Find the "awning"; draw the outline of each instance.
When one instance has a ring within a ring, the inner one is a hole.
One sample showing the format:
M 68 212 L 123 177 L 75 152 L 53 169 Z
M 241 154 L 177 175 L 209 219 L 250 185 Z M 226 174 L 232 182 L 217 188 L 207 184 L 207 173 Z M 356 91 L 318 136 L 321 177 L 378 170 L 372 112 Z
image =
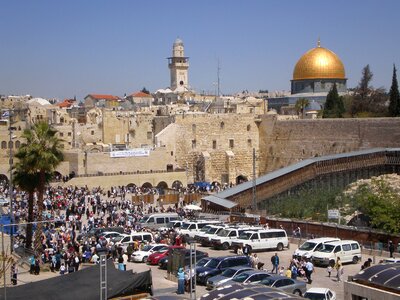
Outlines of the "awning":
M 210 202 L 228 209 L 230 209 L 238 205 L 238 203 L 222 198 L 217 197 L 213 195 L 210 195 L 201 199 Z

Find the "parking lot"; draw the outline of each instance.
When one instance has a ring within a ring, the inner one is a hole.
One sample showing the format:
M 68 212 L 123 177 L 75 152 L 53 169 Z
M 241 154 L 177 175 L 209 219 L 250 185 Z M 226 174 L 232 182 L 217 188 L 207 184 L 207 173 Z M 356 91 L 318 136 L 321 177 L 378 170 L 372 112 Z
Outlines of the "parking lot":
M 150 266 L 143 263 L 128 263 L 127 268 L 138 272 L 151 269 L 153 278 L 154 291 L 155 295 L 166 294 L 173 294 L 176 290 L 178 283 L 167 279 L 167 271 L 158 269 L 158 266 Z M 337 299 L 344 299 L 343 282 L 337 282 L 335 277 L 336 273 L 334 270 L 330 279 L 329 277 L 326 268 L 316 267 L 312 277 L 313 280 L 312 285 L 308 285 L 308 287 L 323 287 L 331 289 L 337 293 Z M 294 251 L 299 245 L 291 242 L 290 248 L 277 253 L 280 258 L 280 265 L 287 267 Z M 267 251 L 265 252 L 257 252 L 260 262 L 265 263 L 264 270 L 272 271 L 271 256 L 275 254 L 275 251 Z M 206 247 L 202 247 L 197 244 L 197 250 L 205 251 L 212 257 L 231 255 L 234 255 L 233 251 L 229 250 L 215 250 L 212 248 Z M 356 264 L 345 264 L 343 279 L 346 280 L 348 276 L 356 274 L 361 269 L 361 263 Z M 199 297 L 207 292 L 204 286 L 197 285 L 196 297 Z M 372 256 L 364 255 L 363 254 L 362 263 L 369 257 L 373 258 Z M 376 264 L 383 257 L 375 257 Z

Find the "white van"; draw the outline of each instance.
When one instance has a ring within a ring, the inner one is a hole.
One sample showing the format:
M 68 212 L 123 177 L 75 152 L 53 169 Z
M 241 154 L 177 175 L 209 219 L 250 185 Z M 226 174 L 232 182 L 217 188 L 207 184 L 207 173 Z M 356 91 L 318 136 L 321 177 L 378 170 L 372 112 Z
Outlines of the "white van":
M 300 247 L 296 249 L 293 255 L 295 257 L 299 259 L 303 257 L 309 259 L 312 257 L 313 253 L 322 249 L 323 245 L 323 244 L 341 240 L 338 238 L 325 237 L 321 238 L 317 238 L 308 240 L 303 243 Z
M 195 235 L 199 233 L 201 229 L 207 225 L 214 225 L 221 224 L 221 222 L 217 220 L 200 220 L 198 221 L 188 221 L 183 223 L 179 230 L 178 230 L 181 235 L 186 235 L 187 237 L 194 238 Z
M 123 251 L 127 251 L 126 250 L 129 244 L 132 244 L 136 239 L 139 243 L 143 241 L 146 242 L 153 242 L 153 236 L 151 233 L 147 232 L 135 232 L 135 233 L 128 235 L 129 234 L 124 235 L 124 236 L 120 241 L 115 244 L 118 247 L 122 247 Z
M 314 252 L 312 258 L 314 265 L 321 265 L 326 266 L 335 264 L 337 258 L 339 257 L 342 263 L 357 263 L 362 260 L 361 252 L 361 248 L 358 242 L 353 240 L 343 240 L 339 241 L 326 243 L 322 246 L 324 247 L 318 251 Z
M 287 235 L 285 230 L 281 229 L 266 229 L 268 230 L 250 231 L 246 231 L 241 234 L 237 239 L 233 240 L 231 244 L 231 248 L 237 253 L 238 249 L 247 245 L 251 250 L 260 250 L 275 249 L 281 251 L 285 248 L 289 248 L 289 243 Z
M 154 214 L 146 215 L 142 217 L 139 221 L 139 224 L 143 227 L 150 228 L 154 229 L 162 227 L 166 227 L 170 223 L 168 222 L 179 220 L 179 217 L 177 213 L 156 213 Z

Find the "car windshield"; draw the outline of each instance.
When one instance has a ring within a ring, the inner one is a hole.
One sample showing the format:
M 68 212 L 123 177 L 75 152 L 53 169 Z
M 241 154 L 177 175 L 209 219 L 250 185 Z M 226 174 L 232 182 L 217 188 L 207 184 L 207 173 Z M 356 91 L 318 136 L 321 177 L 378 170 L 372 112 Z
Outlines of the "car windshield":
M 242 273 L 238 275 L 233 278 L 232 280 L 236 282 L 243 282 L 251 275 L 244 273 Z
M 211 228 L 209 226 L 205 226 L 199 230 L 202 232 L 206 232 Z
M 224 237 L 228 236 L 230 232 L 229 230 L 224 230 L 226 229 L 222 230 L 217 234 L 217 236 Z
M 229 277 L 230 278 L 234 276 L 237 271 L 238 270 L 230 269 L 225 269 L 227 270 L 223 271 L 221 275 L 225 277 Z
M 149 251 L 155 246 L 149 245 L 148 245 L 144 247 L 143 250 L 144 251 Z
M 322 252 L 329 253 L 333 251 L 335 247 L 334 245 L 329 245 L 325 244 L 321 250 L 318 251 Z
M 211 259 L 207 265 L 207 267 L 212 268 L 216 268 L 218 265 L 220 261 L 221 260 L 215 259 Z
M 310 242 L 306 242 L 304 243 L 300 246 L 299 250 L 304 250 L 306 251 L 313 250 L 316 245 L 316 243 Z
M 150 217 L 147 216 L 142 217 L 139 221 L 141 223 L 145 223 L 148 219 Z
M 239 239 L 249 240 L 251 238 L 252 234 L 251 232 L 245 232 L 241 234 L 240 233 Z
M 320 293 L 317 293 L 307 292 L 304 294 L 304 298 L 314 300 L 324 300 L 326 299 L 324 294 Z
M 111 239 L 115 242 L 119 242 L 117 241 L 123 240 L 121 239 L 125 236 L 117 236 Z
M 207 258 L 202 258 L 204 259 L 199 260 L 196 265 L 197 266 L 201 267 L 206 265 L 211 259 Z
M 214 234 L 218 229 L 219 228 L 212 227 L 211 228 L 207 228 L 209 229 L 205 232 L 208 234 Z
M 181 227 L 183 229 L 188 229 L 188 228 L 190 225 L 190 223 L 183 223 Z

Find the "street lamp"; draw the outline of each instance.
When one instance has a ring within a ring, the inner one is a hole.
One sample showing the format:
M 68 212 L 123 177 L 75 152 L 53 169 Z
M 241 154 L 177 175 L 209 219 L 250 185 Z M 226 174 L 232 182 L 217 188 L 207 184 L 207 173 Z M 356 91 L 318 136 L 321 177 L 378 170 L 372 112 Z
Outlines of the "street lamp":
M 13 146 L 12 142 L 13 138 L 13 132 L 16 128 L 11 126 L 12 124 L 12 110 L 8 110 L 9 116 L 9 128 L 8 126 L 9 134 L 9 166 L 10 170 L 9 183 L 9 197 L 10 205 L 9 203 L 10 209 L 9 211 L 10 215 L 10 223 L 14 223 L 13 210 L 13 149 L 12 151 Z M 12 246 L 13 244 L 13 227 L 11 227 L 10 236 L 10 240 Z M 12 254 L 13 248 L 11 246 L 10 251 Z

